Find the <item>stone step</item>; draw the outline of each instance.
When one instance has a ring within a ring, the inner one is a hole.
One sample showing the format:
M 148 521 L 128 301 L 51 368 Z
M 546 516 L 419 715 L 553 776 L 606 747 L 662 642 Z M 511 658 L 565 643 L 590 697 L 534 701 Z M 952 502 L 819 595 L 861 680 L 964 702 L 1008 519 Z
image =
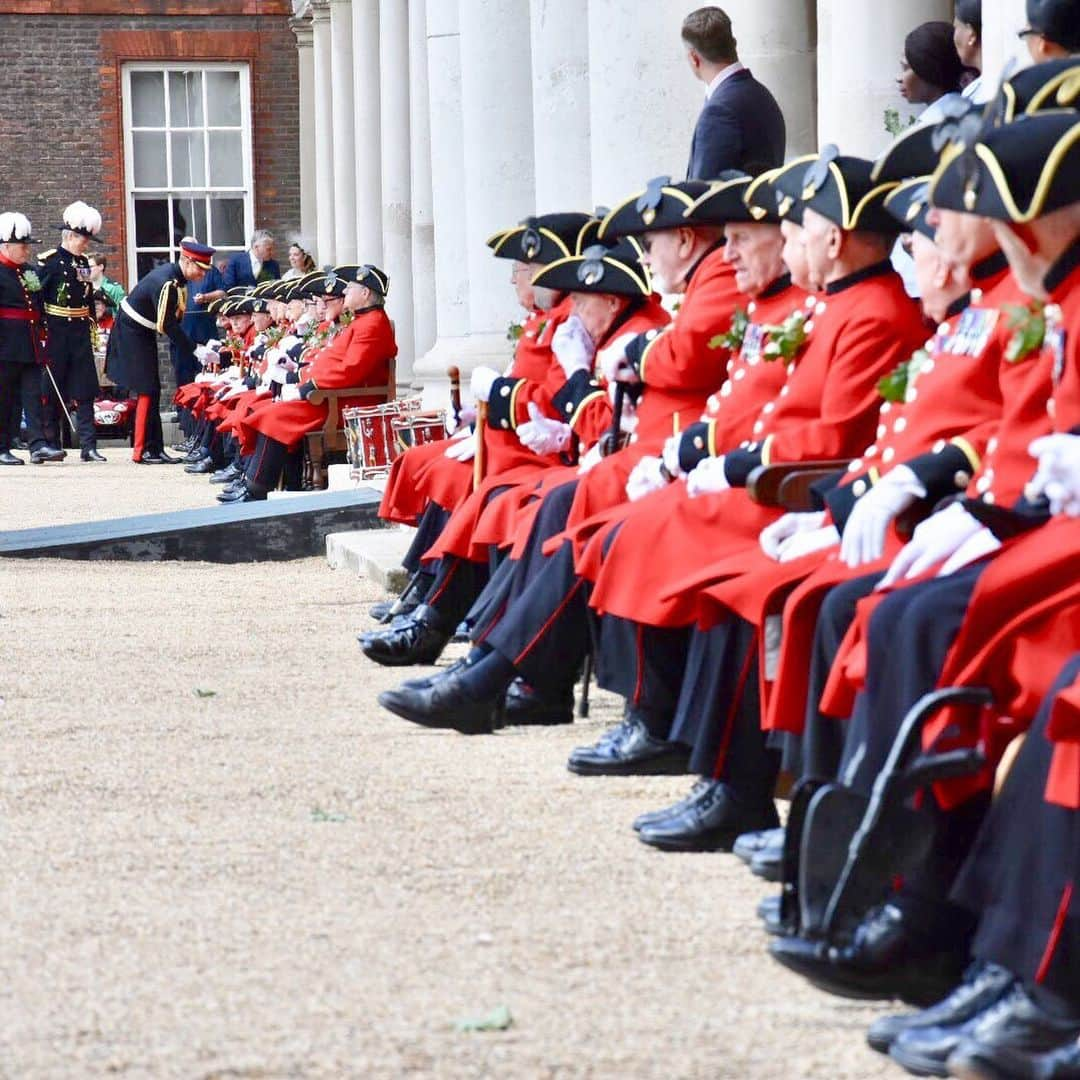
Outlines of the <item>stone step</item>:
M 326 537 L 326 552 L 329 565 L 336 570 L 346 570 L 378 583 L 392 593 L 400 593 L 410 577 L 400 564 L 413 539 L 415 529 L 402 526 L 331 533 Z

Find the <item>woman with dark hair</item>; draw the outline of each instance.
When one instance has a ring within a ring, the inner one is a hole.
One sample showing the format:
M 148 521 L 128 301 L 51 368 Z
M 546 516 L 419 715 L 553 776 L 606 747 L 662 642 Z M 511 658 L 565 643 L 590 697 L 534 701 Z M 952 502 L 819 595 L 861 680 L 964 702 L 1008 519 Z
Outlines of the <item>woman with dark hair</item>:
M 289 268 L 283 276 L 283 280 L 291 280 L 300 278 L 316 269 L 315 259 L 300 241 L 294 241 L 289 245 L 288 253 Z
M 955 49 L 962 64 L 967 70 L 962 80 L 967 79 L 964 83 L 962 92 L 964 97 L 976 103 L 983 103 L 986 99 L 983 93 L 982 64 L 982 0 L 956 0 L 953 24 L 953 40 Z
M 952 24 L 944 22 L 927 22 L 917 27 L 906 36 L 897 84 L 901 96 L 912 105 L 933 106 L 948 94 L 959 93 L 965 69 L 954 44 Z M 938 119 L 925 114 L 920 117 L 920 123 Z M 940 107 L 926 112 L 938 113 Z

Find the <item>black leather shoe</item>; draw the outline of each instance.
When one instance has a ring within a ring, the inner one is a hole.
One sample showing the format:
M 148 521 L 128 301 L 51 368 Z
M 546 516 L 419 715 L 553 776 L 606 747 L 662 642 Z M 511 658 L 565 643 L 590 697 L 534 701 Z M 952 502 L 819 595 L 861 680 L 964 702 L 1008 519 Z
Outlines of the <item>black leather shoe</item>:
M 31 452 L 31 463 L 36 464 L 61 461 L 66 457 L 66 453 L 61 449 L 48 446 L 43 446 Z
M 422 604 L 410 620 L 398 627 L 392 627 L 384 631 L 361 636 L 360 644 L 365 656 L 384 666 L 409 666 L 435 663 L 451 637 L 451 630 L 445 629 L 437 610 Z
M 185 454 L 191 451 L 194 446 L 193 440 L 189 438 L 177 443 L 171 445 L 170 449 L 181 454 Z
M 98 452 L 96 448 L 85 448 L 81 450 L 80 457 L 82 462 L 106 462 L 106 457 Z
M 770 944 L 770 954 L 782 965 L 803 976 L 820 989 L 844 997 L 862 1000 L 883 1000 L 897 998 L 919 1006 L 927 1006 L 939 1001 L 951 992 L 961 977 L 961 962 L 958 956 L 933 949 L 913 937 L 899 908 L 888 902 L 871 911 L 858 926 L 849 945 L 834 945 L 797 936 L 782 937 Z
M 209 456 L 209 452 L 200 445 L 194 447 L 179 459 L 186 465 L 195 463 Z
M 688 747 L 651 736 L 642 718 L 631 712 L 619 727 L 607 733 L 593 746 L 577 748 L 571 752 L 567 764 L 568 770 L 581 775 L 678 775 L 686 772 L 690 752 Z
M 662 850 L 675 851 L 729 851 L 738 836 L 748 831 L 776 826 L 779 819 L 772 801 L 760 806 L 743 804 L 729 785 L 719 780 L 713 780 L 701 788 L 696 798 L 680 813 L 670 818 L 643 827 L 637 834 L 640 841 Z
M 11 449 L 14 450 L 24 451 L 29 449 L 27 442 L 20 437 L 16 436 L 11 441 Z
M 399 689 L 427 689 L 437 680 L 450 674 L 463 671 L 469 665 L 466 658 L 460 658 L 446 668 L 437 670 L 423 676 L 412 677 L 404 680 L 399 684 Z
M 498 704 L 490 701 L 478 701 L 467 696 L 462 689 L 460 673 L 455 671 L 436 678 L 428 687 L 416 688 L 401 687 L 381 693 L 378 697 L 379 703 L 394 714 L 412 722 L 426 727 L 456 730 L 464 735 L 489 734 L 494 731 Z
M 163 453 L 159 454 L 148 454 L 144 453 L 141 458 L 135 460 L 135 464 L 152 465 L 171 465 L 180 464 L 182 459 L 172 457 Z
M 976 1042 L 966 1041 L 949 1057 L 947 1065 L 951 1075 L 972 1080 L 1080 1080 L 1080 1043 L 1071 1039 L 1066 1045 L 1043 1053 L 1033 1054 L 1003 1046 L 985 1047 Z
M 712 783 L 712 778 L 702 777 L 696 781 L 687 795 L 677 802 L 667 807 L 643 813 L 633 820 L 632 827 L 637 833 L 646 826 L 658 823 L 679 814 L 698 797 L 703 788 Z
M 955 1026 L 966 1022 L 1002 997 L 1015 984 L 1015 978 L 1008 970 L 999 965 L 978 961 L 969 966 L 960 985 L 945 999 L 920 1012 L 882 1017 L 872 1024 L 867 1035 L 868 1044 L 879 1053 L 887 1053 L 895 1040 L 904 1032 L 938 1026 Z
M 244 475 L 235 463 L 231 463 L 224 468 L 213 473 L 210 478 L 210 483 L 215 484 L 228 484 Z
M 17 457 L 9 451 L 2 451 L 0 454 L 0 465 L 11 466 L 21 466 L 25 464 L 23 460 Z
M 766 897 L 758 904 L 756 911 L 758 916 L 762 920 L 765 929 L 770 935 L 779 936 L 787 932 L 781 918 L 782 896 L 777 892 Z
M 574 698 L 572 688 L 553 698 L 543 696 L 519 677 L 512 682 L 505 695 L 503 710 L 503 723 L 507 726 L 550 726 L 573 723 Z
M 736 839 L 731 852 L 749 866 L 755 856 L 765 850 L 780 845 L 782 849 L 784 838 L 784 829 L 781 827 L 745 833 Z
M 913 1029 L 900 1034 L 890 1046 L 889 1054 L 896 1062 L 917 1075 L 949 1076 L 951 1067 L 951 1056 L 969 1041 L 986 1050 L 1000 1047 L 1032 1053 L 1055 1049 L 1080 1035 L 1080 1020 L 1066 1020 L 1050 1015 L 1037 1004 L 1017 982 L 1008 992 L 963 1024 Z
M 749 864 L 751 871 L 757 876 L 769 882 L 779 882 L 782 877 L 782 871 L 785 834 L 783 829 L 774 829 L 769 831 L 764 842 L 751 858 Z
M 200 475 L 214 472 L 214 467 L 212 459 L 209 456 L 194 463 L 185 465 L 184 468 L 185 473 Z
M 217 502 L 227 505 L 257 501 L 264 501 L 267 497 L 265 491 L 261 492 L 257 491 L 242 482 L 237 487 L 226 490 L 217 495 Z
M 389 618 L 400 598 L 377 602 L 369 608 L 369 616 L 378 622 L 382 622 Z M 411 598 L 405 600 L 394 614 L 396 617 L 412 615 L 420 605 L 420 598 Z

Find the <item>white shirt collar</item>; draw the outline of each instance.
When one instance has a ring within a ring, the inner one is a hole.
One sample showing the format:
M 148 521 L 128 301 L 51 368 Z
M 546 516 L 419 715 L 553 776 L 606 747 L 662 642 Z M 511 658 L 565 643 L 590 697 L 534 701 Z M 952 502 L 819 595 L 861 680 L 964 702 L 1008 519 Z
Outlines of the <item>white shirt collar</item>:
M 253 276 L 257 279 L 262 266 L 262 261 L 258 259 L 253 250 L 249 252 Z
M 712 81 L 708 84 L 705 95 L 707 99 L 711 97 L 714 92 L 726 79 L 739 72 L 746 70 L 744 66 L 741 62 L 736 61 L 726 67 L 716 75 Z

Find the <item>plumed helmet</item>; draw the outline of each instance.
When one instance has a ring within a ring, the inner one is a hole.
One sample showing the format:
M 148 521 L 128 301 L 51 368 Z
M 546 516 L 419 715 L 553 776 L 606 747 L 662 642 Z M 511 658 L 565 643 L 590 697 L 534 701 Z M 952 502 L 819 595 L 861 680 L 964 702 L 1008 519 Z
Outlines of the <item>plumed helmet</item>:
M 64 228 L 80 235 L 92 238 L 98 235 L 102 226 L 102 218 L 100 212 L 82 201 L 76 201 L 69 205 L 62 213 Z
M 32 230 L 30 220 L 20 213 L 12 212 L 0 213 L 0 243 L 36 243 L 37 241 L 32 235 Z

